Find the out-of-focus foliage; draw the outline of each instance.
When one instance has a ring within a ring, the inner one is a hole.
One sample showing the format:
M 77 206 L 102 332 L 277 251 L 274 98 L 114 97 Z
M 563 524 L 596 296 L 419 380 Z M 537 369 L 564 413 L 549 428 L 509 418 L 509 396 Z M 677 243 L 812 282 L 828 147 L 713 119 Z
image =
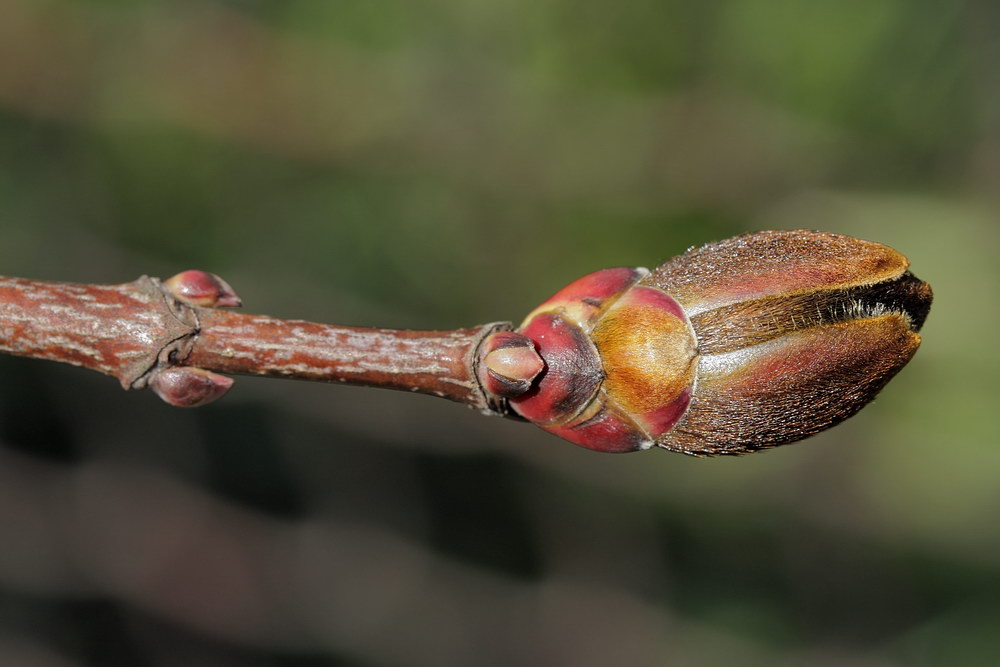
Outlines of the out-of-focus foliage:
M 0 358 L 0 665 L 662 665 L 666 664 L 965 665 L 992 663 L 1000 647 L 1000 570 L 997 312 L 1000 160 L 1000 8 L 987 0 L 688 1 L 248 0 L 4 0 L 0 16 L 0 274 L 86 282 L 117 282 L 195 267 L 218 272 L 237 287 L 249 311 L 351 324 L 441 328 L 520 317 L 564 283 L 599 267 L 656 264 L 691 245 L 761 228 L 820 228 L 888 243 L 907 255 L 937 295 L 916 359 L 861 416 L 811 441 L 742 459 L 698 460 L 655 452 L 615 457 L 580 450 L 522 424 L 485 419 L 453 404 L 391 392 L 242 379 L 222 402 L 196 411 L 179 411 L 84 371 L 20 359 Z

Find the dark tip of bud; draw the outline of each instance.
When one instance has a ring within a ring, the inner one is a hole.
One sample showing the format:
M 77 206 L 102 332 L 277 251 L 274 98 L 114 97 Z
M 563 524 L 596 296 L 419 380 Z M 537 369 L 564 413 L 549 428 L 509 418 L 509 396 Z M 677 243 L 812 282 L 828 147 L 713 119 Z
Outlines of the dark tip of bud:
M 493 334 L 484 342 L 481 367 L 485 372 L 480 372 L 480 382 L 489 393 L 508 398 L 522 395 L 530 389 L 535 379 L 544 368 L 544 363 L 536 350 L 533 342 L 525 336 L 514 332 L 506 331 Z
M 241 300 L 229 284 L 217 275 L 199 270 L 189 270 L 177 274 L 163 282 L 163 287 L 173 296 L 180 301 L 193 306 L 210 308 L 225 307 L 238 307 L 242 305 Z
M 908 272 L 898 280 L 895 291 L 897 296 L 900 309 L 908 316 L 911 327 L 914 331 L 919 332 L 923 325 L 929 312 L 933 298 L 933 293 L 930 285 L 920 280 L 912 274 Z
M 149 385 L 158 396 L 169 404 L 178 407 L 198 407 L 215 401 L 227 392 L 234 382 L 231 378 L 198 368 L 180 367 L 173 367 L 156 372 Z

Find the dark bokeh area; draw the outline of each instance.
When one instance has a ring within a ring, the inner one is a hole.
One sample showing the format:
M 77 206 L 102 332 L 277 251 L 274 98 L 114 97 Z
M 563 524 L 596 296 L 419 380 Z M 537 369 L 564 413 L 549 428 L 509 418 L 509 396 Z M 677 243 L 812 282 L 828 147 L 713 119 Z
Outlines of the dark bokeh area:
M 125 393 L 108 377 L 45 362 L 0 357 L 0 665 L 16 667 L 272 667 L 500 665 L 975 665 L 993 663 L 1000 648 L 1000 439 L 996 352 L 1000 182 L 1000 6 L 986 0 L 691 1 L 243 0 L 4 0 L 0 19 L 0 274 L 83 282 L 119 282 L 197 267 L 221 274 L 238 290 L 249 312 L 366 326 L 445 328 L 520 317 L 568 281 L 604 266 L 656 265 L 690 246 L 761 228 L 816 228 L 876 240 L 900 249 L 937 294 L 918 356 L 861 415 L 809 442 L 743 458 L 702 460 L 657 451 L 623 456 L 595 455 L 516 422 L 488 419 L 451 403 L 403 393 L 241 377 L 221 402 L 195 411 L 169 408 L 149 392 Z

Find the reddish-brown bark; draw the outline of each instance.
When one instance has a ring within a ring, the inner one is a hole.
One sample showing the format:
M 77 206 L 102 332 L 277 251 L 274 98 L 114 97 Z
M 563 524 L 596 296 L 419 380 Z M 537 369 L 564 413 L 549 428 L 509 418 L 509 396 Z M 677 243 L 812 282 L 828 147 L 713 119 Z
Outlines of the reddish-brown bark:
M 477 351 L 483 339 L 491 333 L 511 327 L 507 322 L 451 331 L 410 331 L 343 327 L 198 307 L 180 301 L 156 279 L 145 276 L 133 282 L 117 285 L 86 285 L 0 277 L 0 352 L 67 363 L 102 372 L 117 378 L 126 389 L 143 388 L 166 369 L 191 367 L 210 371 L 315 380 L 390 388 L 437 395 L 484 410 L 492 409 L 476 377 Z
M 408 331 L 346 327 L 217 310 L 199 310 L 201 325 L 196 343 L 181 364 L 230 373 L 331 381 L 428 393 L 465 403 L 486 406 L 479 385 L 472 372 L 479 341 L 505 325 L 495 324 L 451 331 Z

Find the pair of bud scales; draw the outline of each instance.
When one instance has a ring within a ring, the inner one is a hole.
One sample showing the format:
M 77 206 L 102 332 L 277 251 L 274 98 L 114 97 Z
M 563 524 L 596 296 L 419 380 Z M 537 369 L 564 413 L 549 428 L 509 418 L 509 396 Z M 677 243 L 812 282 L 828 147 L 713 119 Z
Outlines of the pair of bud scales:
M 616 268 L 599 271 L 573 282 L 532 311 L 516 331 L 497 332 L 486 339 L 479 351 L 478 379 L 485 392 L 516 415 L 578 445 L 603 452 L 630 452 L 656 446 L 693 455 L 740 454 L 801 440 L 843 421 L 865 406 L 910 359 L 920 344 L 919 332 L 932 302 L 931 287 L 908 272 L 908 259 L 887 246 L 836 234 L 811 231 L 769 231 L 745 235 L 691 250 L 650 271 L 643 268 Z

